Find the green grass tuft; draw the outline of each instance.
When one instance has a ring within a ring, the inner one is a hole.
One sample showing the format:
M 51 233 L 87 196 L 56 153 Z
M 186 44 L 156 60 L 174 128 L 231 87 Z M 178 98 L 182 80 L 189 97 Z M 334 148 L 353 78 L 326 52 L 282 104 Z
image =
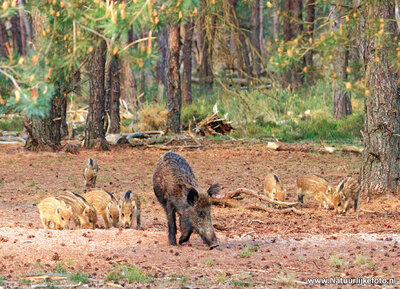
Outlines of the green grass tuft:
M 216 262 L 210 257 L 209 257 L 203 261 L 203 265 L 204 264 L 210 267 L 215 266 Z
M 64 268 L 63 267 L 61 263 L 57 263 L 55 269 L 53 271 L 54 273 L 61 274 L 66 274 L 67 272 L 68 271 Z
M 69 277 L 70 280 L 77 283 L 81 282 L 83 284 L 88 284 L 89 282 L 89 276 L 86 274 L 78 272 L 79 273 L 74 274 Z
M 366 264 L 366 260 L 365 256 L 364 256 L 360 253 L 359 255 L 358 253 L 355 259 L 354 264 L 361 265 L 362 265 Z
M 331 255 L 330 258 L 330 263 L 338 268 L 344 265 L 345 265 L 345 261 L 339 258 L 335 255 Z
M 239 257 L 242 258 L 250 258 L 253 254 L 253 253 L 258 251 L 258 246 L 247 246 L 240 252 Z
M 154 277 L 143 274 L 139 268 L 133 267 L 128 267 L 123 265 L 119 265 L 115 267 L 117 270 L 109 272 L 106 277 L 105 279 L 108 281 L 116 281 L 124 279 L 127 279 L 129 283 L 138 282 L 138 281 L 149 282 L 153 281 Z

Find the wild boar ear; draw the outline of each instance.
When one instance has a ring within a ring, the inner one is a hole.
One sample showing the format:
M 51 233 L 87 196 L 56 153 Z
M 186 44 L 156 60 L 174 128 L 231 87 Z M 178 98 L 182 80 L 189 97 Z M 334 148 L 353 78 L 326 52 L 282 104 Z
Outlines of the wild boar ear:
M 199 194 L 198 194 L 197 190 L 193 189 L 195 188 L 191 188 L 188 190 L 187 201 L 190 204 L 188 205 L 194 206 L 194 205 L 198 199 L 199 198 Z
M 220 186 L 217 182 L 216 184 L 211 185 L 207 192 L 210 197 L 214 196 L 213 195 L 218 193 L 220 188 Z

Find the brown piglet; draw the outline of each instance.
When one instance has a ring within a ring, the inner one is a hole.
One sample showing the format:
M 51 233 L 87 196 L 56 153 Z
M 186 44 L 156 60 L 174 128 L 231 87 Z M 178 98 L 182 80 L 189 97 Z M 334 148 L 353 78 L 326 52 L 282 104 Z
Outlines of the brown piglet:
M 312 174 L 308 175 L 305 175 L 298 177 L 296 182 L 297 188 L 297 196 L 298 202 L 303 203 L 303 199 L 305 195 L 314 196 L 318 202 L 320 207 L 322 205 L 325 209 L 329 209 L 333 208 L 332 196 L 333 190 L 332 192 L 332 187 L 328 181 L 324 177 L 317 175 Z
M 264 194 L 265 194 L 271 199 L 277 201 L 284 202 L 286 195 L 286 190 L 283 189 L 278 177 L 274 174 L 271 173 L 266 176 L 264 180 Z
M 73 215 L 72 214 L 72 219 L 74 223 L 76 228 L 92 229 L 96 229 L 97 217 L 96 210 L 80 195 L 73 192 L 66 191 L 56 196 L 57 199 L 65 202 L 66 205 L 71 207 Z
M 121 213 L 121 226 L 125 228 L 132 228 L 134 223 L 136 222 L 136 227 L 139 231 L 140 230 L 142 229 L 141 224 L 141 205 L 140 198 L 135 194 L 133 194 L 129 189 L 124 195 L 119 204 Z
M 42 200 L 37 206 L 39 210 L 41 220 L 44 228 L 55 229 L 65 229 L 69 222 L 70 218 L 72 214 L 71 208 L 66 206 L 65 202 L 58 200 L 53 197 L 49 197 Z
M 333 194 L 333 204 L 334 208 L 337 213 L 346 213 L 352 202 L 353 204 L 353 208 L 355 213 L 357 210 L 358 203 L 360 192 L 360 185 L 358 181 L 354 178 L 349 176 L 342 179 L 337 186 L 336 190 Z
M 85 186 L 90 188 L 94 188 L 96 185 L 97 173 L 99 169 L 97 162 L 92 158 L 89 158 L 85 160 L 84 164 L 83 175 Z
M 119 221 L 120 211 L 117 200 L 112 194 L 103 190 L 93 190 L 83 195 L 84 199 L 93 207 L 94 207 L 98 215 L 102 217 L 104 222 L 107 229 L 113 226 L 117 228 L 119 225 Z

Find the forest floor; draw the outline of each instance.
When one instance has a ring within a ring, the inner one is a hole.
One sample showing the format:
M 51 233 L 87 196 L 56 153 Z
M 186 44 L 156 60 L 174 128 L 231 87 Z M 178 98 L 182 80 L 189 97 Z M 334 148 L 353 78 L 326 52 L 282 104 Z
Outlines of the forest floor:
M 314 200 L 305 198 L 304 215 L 254 211 L 245 209 L 246 205 L 263 205 L 260 201 L 247 195 L 240 201 L 233 201 L 239 206 L 234 208 L 212 206 L 212 218 L 220 246 L 212 251 L 208 249 L 197 234 L 192 235 L 189 243 L 175 247 L 167 245 L 167 224 L 165 214 L 152 191 L 152 176 L 157 159 L 165 152 L 157 149 L 112 148 L 110 152 L 82 151 L 77 155 L 43 152 L 36 153 L 28 152 L 18 145 L 0 145 L 0 282 L 5 286 L 28 286 L 27 275 L 56 272 L 83 273 L 91 277 L 89 287 L 158 288 L 208 288 L 253 287 L 266 288 L 291 287 L 306 288 L 308 278 L 351 277 L 400 278 L 400 221 L 400 196 L 375 198 L 367 204 L 363 195 L 358 206 L 365 210 L 341 215 L 319 208 Z M 351 174 L 358 175 L 361 159 L 359 155 L 269 151 L 261 144 L 225 141 L 208 141 L 201 150 L 179 152 L 188 160 L 201 186 L 205 188 L 215 182 L 220 183 L 222 194 L 242 186 L 262 192 L 262 185 L 265 175 L 272 170 L 279 176 L 288 193 L 288 200 L 295 200 L 295 180 L 298 175 L 312 173 L 323 175 L 335 186 L 344 175 Z M 55 195 L 64 190 L 83 193 L 82 162 L 89 156 L 97 158 L 100 168 L 96 184 L 120 197 L 128 188 L 142 197 L 142 224 L 144 230 L 126 229 L 65 230 L 61 231 L 43 229 L 36 205 L 45 197 Z M 122 272 L 131 272 L 130 279 L 123 278 Z M 334 289 L 345 286 L 329 285 Z

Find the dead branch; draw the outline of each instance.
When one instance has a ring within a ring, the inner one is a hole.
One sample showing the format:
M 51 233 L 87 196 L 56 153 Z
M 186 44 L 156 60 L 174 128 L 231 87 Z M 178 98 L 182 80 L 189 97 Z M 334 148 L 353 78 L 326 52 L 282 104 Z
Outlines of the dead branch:
M 293 207 L 301 205 L 301 203 L 297 202 L 282 202 L 273 200 L 265 196 L 260 194 L 256 191 L 245 188 L 239 188 L 231 192 L 226 193 L 223 197 L 223 199 L 233 198 L 236 197 L 242 193 L 245 194 L 253 196 L 259 198 L 259 199 L 267 202 L 280 207 Z
M 249 206 L 245 208 L 249 210 L 258 210 L 266 212 L 275 214 L 277 213 L 284 214 L 293 213 L 299 215 L 304 215 L 305 213 L 293 207 L 286 208 L 282 209 L 274 209 L 265 207 L 257 206 Z
M 224 199 L 217 199 L 213 198 L 212 201 L 213 205 L 219 205 L 225 207 L 233 208 L 237 207 L 237 206 L 229 202 L 228 200 Z
M 378 214 L 378 212 L 371 210 L 364 209 L 360 209 L 360 211 L 367 213 Z

